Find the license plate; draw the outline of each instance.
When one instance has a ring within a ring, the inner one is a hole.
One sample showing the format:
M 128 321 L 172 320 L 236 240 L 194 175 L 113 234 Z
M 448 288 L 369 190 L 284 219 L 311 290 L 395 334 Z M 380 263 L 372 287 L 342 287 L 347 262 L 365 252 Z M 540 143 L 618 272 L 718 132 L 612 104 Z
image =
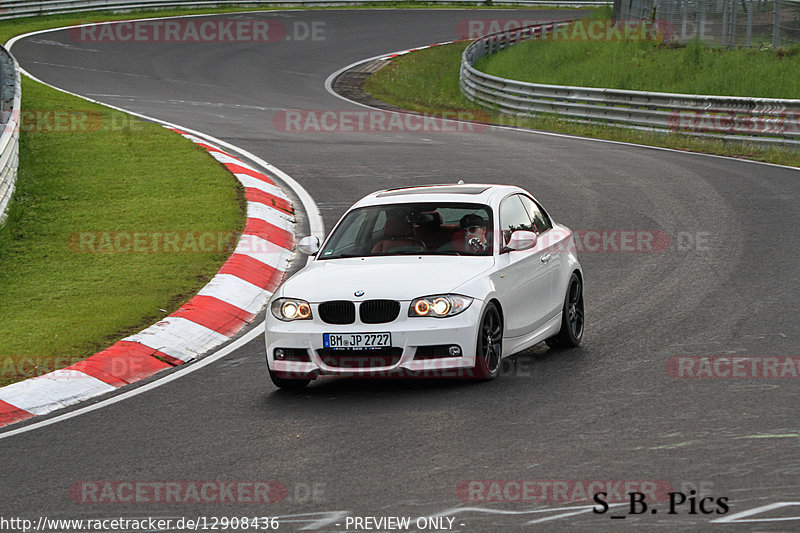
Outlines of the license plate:
M 340 334 L 327 333 L 323 334 L 323 344 L 325 348 L 356 349 L 367 349 L 387 347 L 391 347 L 391 334 L 386 331 L 381 333 L 366 333 L 352 334 L 348 333 Z

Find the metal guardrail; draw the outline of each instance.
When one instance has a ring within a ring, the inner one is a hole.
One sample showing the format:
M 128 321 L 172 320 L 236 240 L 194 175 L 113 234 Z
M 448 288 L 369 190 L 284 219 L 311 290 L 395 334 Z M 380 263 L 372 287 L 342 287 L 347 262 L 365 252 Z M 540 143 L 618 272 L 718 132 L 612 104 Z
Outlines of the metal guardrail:
M 570 120 L 665 132 L 679 132 L 693 135 L 762 143 L 800 145 L 800 100 L 696 95 L 537 84 L 496 77 L 477 70 L 474 65 L 482 56 L 491 55 L 522 41 L 541 37 L 543 32 L 552 32 L 556 27 L 567 23 L 534 26 L 491 34 L 474 40 L 465 50 L 462 56 L 460 71 L 460 85 L 462 93 L 471 101 L 510 114 L 530 116 L 541 115 L 556 115 Z
M 57 0 L 41 1 L 19 0 L 4 0 L 0 6 L 0 19 L 6 19 L 42 15 L 104 10 L 111 11 L 118 11 L 140 9 L 223 7 L 236 5 L 245 6 L 322 6 L 355 5 L 372 3 L 376 0 L 252 0 L 248 1 L 224 0 L 202 0 L 198 1 L 164 0 Z M 491 5 L 549 6 L 586 6 L 611 4 L 610 0 L 492 0 Z M 467 5 L 486 5 L 487 1 L 475 0 L 424 0 L 430 3 L 460 4 Z
M 21 95 L 21 85 L 18 64 L 12 55 L 8 53 L 4 47 L 0 46 L 0 125 L 3 129 L 0 135 L 0 222 L 5 221 L 7 208 L 13 193 L 17 174 L 19 153 L 19 130 Z

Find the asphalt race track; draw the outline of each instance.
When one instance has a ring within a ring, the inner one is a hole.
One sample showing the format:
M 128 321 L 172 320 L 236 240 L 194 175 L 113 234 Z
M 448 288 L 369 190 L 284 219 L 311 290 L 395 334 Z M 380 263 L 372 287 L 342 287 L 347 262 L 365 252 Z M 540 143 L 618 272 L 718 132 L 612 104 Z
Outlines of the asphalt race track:
M 0 440 L 0 503 L 3 517 L 56 518 L 281 516 L 281 530 L 356 531 L 346 517 L 454 517 L 450 531 L 489 531 L 797 531 L 800 526 L 800 428 L 797 404 L 800 378 L 694 379 L 670 377 L 667 362 L 677 356 L 798 356 L 800 173 L 796 170 L 729 159 L 505 129 L 452 132 L 286 132 L 275 126 L 275 113 L 283 109 L 348 111 L 361 109 L 326 92 L 323 82 L 336 69 L 375 55 L 457 38 L 458 23 L 473 18 L 565 18 L 569 13 L 541 11 L 376 10 L 372 11 L 318 11 L 228 15 L 224 18 L 281 20 L 295 39 L 269 43 L 80 42 L 64 31 L 33 36 L 15 44 L 14 53 L 25 70 L 57 87 L 216 136 L 271 162 L 301 183 L 317 201 L 328 229 L 353 201 L 376 189 L 433 182 L 484 181 L 518 184 L 536 194 L 555 219 L 592 238 L 581 258 L 586 277 L 587 329 L 581 349 L 558 352 L 541 345 L 508 360 L 501 378 L 492 382 L 323 379 L 300 395 L 276 391 L 266 374 L 262 336 L 216 362 L 158 388 L 81 416 Z M 208 481 L 277 481 L 288 489 L 283 501 L 266 504 L 232 503 L 87 503 L 74 491 L 88 481 Z M 591 513 L 592 500 L 569 503 L 564 495 L 590 486 L 592 480 L 611 490 L 650 483 L 684 492 L 688 500 L 670 515 L 664 498 L 647 503 L 659 511 L 609 519 L 629 512 L 627 503 L 604 514 Z M 618 251 L 611 242 L 621 230 L 669 236 L 669 246 L 659 251 Z M 540 498 L 521 498 L 513 482 L 525 480 L 537 487 L 569 487 Z M 692 489 L 715 502 L 692 515 L 688 499 Z M 711 523 L 753 509 L 757 512 L 732 523 Z M 291 32 L 313 27 L 320 31 L 314 40 Z M 730 512 L 717 515 L 719 498 L 727 498 Z

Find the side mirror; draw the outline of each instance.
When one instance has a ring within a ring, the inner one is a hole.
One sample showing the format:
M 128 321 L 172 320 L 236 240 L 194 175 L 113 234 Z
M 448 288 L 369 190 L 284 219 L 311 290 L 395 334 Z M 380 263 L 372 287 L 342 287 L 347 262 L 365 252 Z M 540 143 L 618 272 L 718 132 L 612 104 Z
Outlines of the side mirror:
M 297 249 L 302 253 L 308 255 L 314 255 L 319 251 L 320 247 L 320 242 L 317 236 L 308 236 L 303 238 L 299 241 L 297 245 Z
M 506 250 L 513 251 L 517 251 L 526 250 L 534 247 L 537 242 L 538 236 L 535 232 L 523 230 L 518 230 L 513 232 L 508 243 L 505 247 Z

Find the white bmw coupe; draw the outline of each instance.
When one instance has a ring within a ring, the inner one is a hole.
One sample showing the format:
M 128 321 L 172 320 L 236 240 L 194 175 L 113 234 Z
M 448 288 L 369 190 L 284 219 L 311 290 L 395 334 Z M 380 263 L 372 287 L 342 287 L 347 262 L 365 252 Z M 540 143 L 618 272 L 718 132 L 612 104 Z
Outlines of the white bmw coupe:
M 549 346 L 577 346 L 582 340 L 584 325 L 583 276 L 571 230 L 554 222 L 532 195 L 514 185 L 460 184 L 409 187 L 374 192 L 359 201 L 346 212 L 322 244 L 316 237 L 306 237 L 298 243 L 299 250 L 314 257 L 312 261 L 278 288 L 270 301 L 266 321 L 267 368 L 274 384 L 281 388 L 301 388 L 320 375 L 468 377 L 490 379 L 498 375 L 502 358 L 545 340 Z

